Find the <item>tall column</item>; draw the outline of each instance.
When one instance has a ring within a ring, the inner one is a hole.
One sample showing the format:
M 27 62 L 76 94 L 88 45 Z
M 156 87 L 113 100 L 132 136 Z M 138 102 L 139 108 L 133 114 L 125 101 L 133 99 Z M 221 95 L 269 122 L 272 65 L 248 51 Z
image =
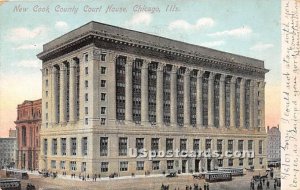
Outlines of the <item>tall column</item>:
M 56 67 L 54 67 L 56 66 L 52 67 L 52 77 L 51 75 L 52 81 L 52 124 L 56 124 L 58 121 L 58 80 L 57 82 L 58 78 L 57 75 L 58 75 L 58 71 Z
M 134 59 L 131 57 L 127 57 L 125 68 L 125 79 L 126 83 L 125 90 L 125 120 L 127 121 L 131 121 L 133 120 L 132 107 L 132 66 Z
M 109 81 L 108 79 L 107 81 L 109 88 L 107 88 L 108 92 L 107 95 L 109 95 L 109 98 L 107 98 L 108 105 L 113 105 L 108 107 L 108 122 L 113 122 L 113 124 L 116 120 L 116 61 L 118 56 L 115 53 L 111 52 L 106 55 L 107 57 L 107 74 L 108 72 L 110 76 L 112 76 Z
M 240 88 L 240 127 L 243 128 L 245 127 L 245 81 L 247 81 L 243 78 L 241 79 Z
M 236 77 L 233 76 L 231 79 L 230 84 L 230 127 L 236 127 Z
M 66 121 L 66 108 L 67 104 L 66 99 L 67 93 L 66 95 L 67 90 L 66 77 L 66 67 L 64 63 L 60 64 L 60 123 L 65 123 Z
M 261 95 L 262 99 L 261 97 L 261 112 L 262 110 L 261 119 L 261 126 L 264 130 L 265 126 L 265 84 L 267 84 L 263 81 L 260 82 Z
M 73 58 L 70 62 L 70 68 L 69 66 L 70 71 L 69 78 L 69 108 L 70 122 L 75 122 L 77 118 L 76 97 L 76 80 L 75 67 L 76 62 Z
M 251 80 L 250 83 L 250 89 L 249 104 L 249 129 L 254 129 L 254 118 L 255 120 L 254 115 L 254 89 L 255 81 Z
M 258 84 L 256 80 L 252 81 L 254 82 L 253 91 L 254 91 L 253 94 L 253 110 L 254 108 L 253 117 L 253 128 L 257 128 L 258 124 L 257 122 L 258 118 L 258 108 L 257 104 L 258 96 Z
M 190 106 L 191 108 L 190 101 L 190 74 L 191 70 L 188 68 L 186 68 L 184 76 L 184 126 L 186 126 L 190 125 Z
M 210 72 L 208 84 L 208 125 L 209 127 L 213 127 L 214 125 L 214 83 L 215 73 L 211 72 Z
M 178 124 L 177 123 L 177 71 L 178 67 L 174 65 L 173 64 L 170 79 L 170 112 L 170 121 L 172 125 Z
M 148 89 L 148 63 L 149 65 L 150 61 L 145 60 L 144 59 L 141 72 L 141 122 L 146 124 L 146 122 L 149 122 L 149 109 L 148 104 L 149 106 Z
M 202 96 L 202 77 L 204 73 L 204 71 L 200 70 L 199 70 L 197 74 L 197 78 L 196 91 L 197 95 L 196 93 L 196 122 L 198 126 L 203 126 L 203 105 L 202 101 L 203 103 Z
M 163 122 L 163 70 L 164 64 L 160 63 L 159 62 L 157 69 L 157 75 L 156 92 L 156 121 L 158 124 L 162 124 Z
M 225 127 L 225 81 L 226 75 L 221 75 L 219 87 L 219 126 L 221 127 Z

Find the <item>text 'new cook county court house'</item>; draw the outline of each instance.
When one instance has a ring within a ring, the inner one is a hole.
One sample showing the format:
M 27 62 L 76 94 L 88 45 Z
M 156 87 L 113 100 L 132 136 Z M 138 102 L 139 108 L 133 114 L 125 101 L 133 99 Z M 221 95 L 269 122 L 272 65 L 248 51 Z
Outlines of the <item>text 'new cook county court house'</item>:
M 44 45 L 43 50 L 37 57 L 42 60 L 42 78 L 43 82 L 42 105 L 41 149 L 38 169 L 77 175 L 83 172 L 105 176 L 115 173 L 122 175 L 156 174 L 173 170 L 183 173 L 214 170 L 219 167 L 238 167 L 262 169 L 266 166 L 265 95 L 265 73 L 269 71 L 264 68 L 264 62 L 259 60 L 194 45 L 144 33 L 95 22 L 90 22 Z M 151 159 L 130 156 L 129 148 L 144 149 L 149 151 L 196 150 L 216 150 L 220 153 L 248 150 L 255 153 L 254 158 L 216 157 L 159 157 Z

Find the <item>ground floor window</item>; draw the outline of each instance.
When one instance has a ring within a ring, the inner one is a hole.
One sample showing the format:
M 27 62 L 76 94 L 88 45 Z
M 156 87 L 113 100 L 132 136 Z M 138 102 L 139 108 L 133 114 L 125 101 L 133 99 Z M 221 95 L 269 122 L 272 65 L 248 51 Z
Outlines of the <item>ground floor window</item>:
M 228 160 L 228 166 L 233 166 L 233 159 L 231 158 L 229 159 Z
M 76 161 L 70 161 L 70 165 L 71 171 L 76 171 L 77 170 L 76 165 Z
M 223 159 L 218 159 L 218 167 L 223 167 Z
M 108 168 L 109 162 L 101 162 L 101 172 L 108 172 Z
M 128 169 L 128 162 L 126 161 L 121 161 L 120 164 L 120 171 L 127 171 Z
M 167 160 L 167 169 L 173 169 L 174 167 L 174 160 Z
M 263 163 L 263 158 L 260 158 L 259 161 L 260 165 L 264 164 Z
M 55 160 L 51 160 L 51 167 L 52 169 L 56 169 L 56 161 Z
M 137 167 L 136 165 L 137 170 L 144 170 L 144 161 L 137 161 Z
M 239 158 L 239 166 L 243 166 L 243 161 L 245 160 L 243 158 Z
M 160 161 L 152 161 L 152 170 L 159 170 L 159 167 Z
M 253 165 L 253 158 L 249 158 L 248 161 L 248 165 L 251 166 Z

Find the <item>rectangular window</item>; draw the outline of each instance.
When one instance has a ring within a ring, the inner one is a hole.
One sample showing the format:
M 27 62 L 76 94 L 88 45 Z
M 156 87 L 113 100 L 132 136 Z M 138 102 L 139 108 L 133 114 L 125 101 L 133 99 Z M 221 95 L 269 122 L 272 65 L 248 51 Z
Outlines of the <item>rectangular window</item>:
M 180 139 L 180 151 L 186 151 L 187 149 L 187 139 Z
M 88 67 L 85 67 L 85 75 L 88 75 Z
M 218 167 L 223 167 L 223 159 L 218 159 Z
M 119 140 L 119 156 L 127 156 L 127 138 L 125 137 L 120 137 Z
M 259 154 L 262 154 L 263 150 L 263 141 L 261 140 L 259 140 Z
M 161 161 L 152 161 L 152 170 L 159 170 L 160 162 Z
M 248 165 L 251 166 L 253 165 L 253 158 L 248 158 Z
M 167 160 L 167 169 L 174 169 L 174 160 Z
M 101 107 L 101 114 L 106 114 L 106 107 Z
M 101 118 L 101 123 L 99 124 L 104 125 L 105 125 L 106 121 L 106 118 Z
M 47 139 L 44 139 L 44 144 L 43 142 L 44 146 L 43 149 L 44 155 L 47 155 L 48 145 L 48 143 Z
M 63 170 L 65 170 L 65 161 L 60 161 L 60 168 Z
M 87 103 L 88 99 L 88 93 L 85 93 L 85 100 Z
M 136 170 L 144 170 L 144 161 L 137 161 Z
M 77 145 L 76 138 L 71 138 L 71 155 L 75 156 L 76 154 L 77 149 Z
M 88 141 L 87 137 L 83 137 L 82 140 L 82 155 L 86 156 L 88 153 L 88 143 L 87 139 Z
M 48 87 L 48 80 L 46 80 L 45 83 L 46 87 Z
M 242 153 L 243 153 L 243 140 L 238 140 L 238 151 Z
M 101 67 L 101 74 L 106 74 L 106 67 Z
M 210 150 L 211 148 L 211 141 L 213 140 L 209 139 L 206 139 L 205 148 L 206 150 Z
M 57 139 L 52 139 L 52 155 L 57 155 Z
M 167 138 L 166 141 L 166 152 L 170 152 L 170 154 L 173 150 L 173 138 Z
M 234 159 L 230 158 L 228 160 L 228 166 L 233 166 L 233 160 Z
M 66 155 L 66 138 L 61 138 L 61 153 L 62 155 Z
M 137 153 L 139 156 L 142 152 L 141 153 L 142 149 L 144 149 L 144 138 L 136 138 L 136 145 Z
M 244 159 L 243 158 L 239 158 L 239 166 L 243 166 Z
M 82 172 L 85 172 L 86 170 L 86 162 L 82 162 L 82 167 L 81 168 Z
M 101 93 L 101 101 L 106 101 L 106 93 Z
M 52 169 L 56 169 L 56 161 L 55 160 L 51 160 L 51 167 Z
M 217 150 L 220 155 L 222 152 L 222 148 L 223 140 L 219 139 L 217 139 Z
M 121 161 L 120 164 L 120 171 L 127 171 L 128 169 L 128 162 L 126 161 Z
M 200 147 L 200 139 L 194 139 L 193 142 L 193 150 L 195 151 L 199 151 Z
M 85 115 L 88 115 L 88 107 L 85 107 Z
M 108 137 L 100 137 L 100 156 L 107 156 L 108 154 Z
M 108 170 L 109 162 L 101 162 L 101 172 L 108 172 Z
M 106 80 L 101 80 L 101 87 L 106 87 Z
M 103 61 L 107 60 L 106 59 L 106 54 L 102 53 L 100 56 L 100 60 Z
M 151 141 L 151 151 L 153 151 L 157 153 L 159 150 L 159 138 L 152 138 Z
M 262 165 L 263 163 L 263 158 L 259 158 L 259 164 Z
M 233 140 L 228 140 L 228 152 L 234 153 L 233 152 Z
M 48 113 L 46 113 L 46 120 L 48 120 Z
M 248 140 L 248 151 L 252 151 L 253 149 L 253 140 Z
M 48 97 L 48 91 L 46 91 L 46 97 Z
M 88 53 L 86 53 L 84 54 L 85 62 L 88 62 Z
M 85 88 L 88 88 L 88 82 L 89 81 L 85 80 Z
M 88 125 L 88 118 L 85 118 L 85 125 Z
M 48 109 L 48 102 L 46 102 L 46 109 Z
M 71 171 L 76 171 L 77 170 L 76 161 L 70 161 L 70 165 Z

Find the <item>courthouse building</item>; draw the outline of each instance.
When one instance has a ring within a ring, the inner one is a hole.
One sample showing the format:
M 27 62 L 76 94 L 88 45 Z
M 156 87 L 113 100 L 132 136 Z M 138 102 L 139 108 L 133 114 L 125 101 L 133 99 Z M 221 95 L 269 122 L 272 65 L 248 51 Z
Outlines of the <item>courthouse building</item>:
M 38 157 L 40 149 L 40 137 L 39 135 L 41 127 L 42 103 L 42 99 L 32 101 L 26 100 L 21 104 L 18 105 L 17 110 L 17 119 L 15 122 L 16 126 L 17 142 L 17 152 L 16 167 L 20 169 L 33 170 L 38 169 Z
M 212 170 L 221 167 L 239 167 L 261 169 L 266 166 L 265 95 L 265 70 L 263 61 L 194 45 L 165 38 L 95 22 L 90 22 L 52 41 L 43 45 L 43 50 L 37 57 L 43 61 L 42 72 L 43 85 L 42 104 L 41 150 L 39 163 L 40 169 L 78 175 L 79 173 L 108 175 L 114 172 L 121 176 L 135 174 L 152 174 L 173 171 L 178 171 L 182 173 Z M 130 148 L 158 151 L 177 150 L 217 150 L 218 152 L 251 150 L 255 152 L 255 158 L 195 158 L 191 156 L 176 158 L 137 158 L 129 155 Z

